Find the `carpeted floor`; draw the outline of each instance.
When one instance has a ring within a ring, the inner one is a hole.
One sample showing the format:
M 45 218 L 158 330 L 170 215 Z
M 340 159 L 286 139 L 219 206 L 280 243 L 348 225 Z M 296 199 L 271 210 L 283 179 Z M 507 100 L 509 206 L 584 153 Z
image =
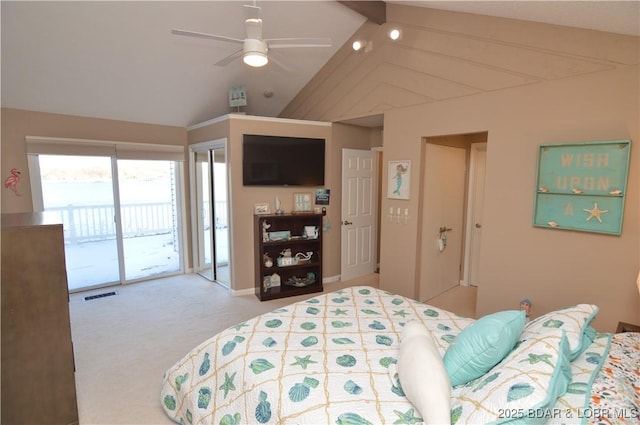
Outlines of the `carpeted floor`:
M 311 297 L 316 294 L 261 302 L 254 295 L 234 297 L 225 289 L 197 275 L 182 275 L 140 283 L 70 295 L 71 324 L 76 366 L 76 383 L 80 424 L 172 424 L 161 408 L 159 395 L 163 372 L 190 350 L 216 333 L 239 322 L 290 303 Z M 440 296 L 428 303 L 465 315 L 473 316 L 475 312 L 475 290 L 442 297 L 444 304 L 439 304 Z M 356 285 L 378 286 L 378 274 L 350 281 L 325 285 L 325 292 Z M 84 301 L 85 296 L 112 291 L 117 291 L 119 295 Z M 466 311 L 473 305 L 473 315 Z

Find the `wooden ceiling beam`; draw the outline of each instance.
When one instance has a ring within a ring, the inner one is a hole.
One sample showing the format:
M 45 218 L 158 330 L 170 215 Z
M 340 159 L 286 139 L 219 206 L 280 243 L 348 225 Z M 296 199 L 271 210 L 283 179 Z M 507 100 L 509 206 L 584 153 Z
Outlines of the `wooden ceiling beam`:
M 347 7 L 364 16 L 371 21 L 380 25 L 386 23 L 386 3 L 383 1 L 337 1 Z

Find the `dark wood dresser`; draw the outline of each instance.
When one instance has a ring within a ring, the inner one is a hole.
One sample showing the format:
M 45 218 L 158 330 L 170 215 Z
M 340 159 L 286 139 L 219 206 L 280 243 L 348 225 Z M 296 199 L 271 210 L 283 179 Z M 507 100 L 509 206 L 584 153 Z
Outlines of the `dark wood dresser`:
M 63 229 L 61 224 L 51 222 L 45 213 L 22 214 L 2 214 L 1 257 L 1 424 L 78 424 L 74 361 L 70 323 L 69 302 L 65 264 Z

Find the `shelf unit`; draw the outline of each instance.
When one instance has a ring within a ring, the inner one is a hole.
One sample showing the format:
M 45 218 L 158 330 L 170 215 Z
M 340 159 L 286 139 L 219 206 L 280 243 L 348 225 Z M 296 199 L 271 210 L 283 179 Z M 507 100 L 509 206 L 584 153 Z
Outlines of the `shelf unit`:
M 255 294 L 262 301 L 323 291 L 322 278 L 322 214 L 308 213 L 293 213 L 289 214 L 262 214 L 254 216 L 255 252 Z M 302 262 L 292 265 L 278 265 L 278 259 L 283 251 L 291 249 L 292 258 L 298 253 L 313 252 L 309 262 Z M 293 286 L 286 283 L 294 278 L 301 279 L 311 278 L 314 282 L 304 286 Z M 305 237 L 305 227 L 315 227 L 317 231 L 317 237 Z M 289 232 L 290 237 L 284 237 L 280 240 L 273 240 L 274 232 Z M 272 279 L 274 273 L 280 277 L 279 286 L 273 286 Z M 271 259 L 273 263 L 269 268 L 265 263 L 265 254 Z

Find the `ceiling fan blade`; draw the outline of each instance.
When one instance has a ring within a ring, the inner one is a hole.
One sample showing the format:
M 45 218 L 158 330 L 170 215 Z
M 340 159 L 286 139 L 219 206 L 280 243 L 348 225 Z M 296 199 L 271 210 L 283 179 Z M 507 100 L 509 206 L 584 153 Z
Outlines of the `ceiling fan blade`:
M 173 29 L 171 32 L 176 35 L 188 36 L 200 38 L 211 39 L 221 41 L 237 43 L 242 43 L 245 41 L 239 39 L 222 36 L 204 33 L 185 30 L 177 29 Z
M 269 55 L 269 61 L 276 65 L 285 71 L 290 73 L 296 71 L 296 69 L 287 65 L 286 65 L 278 59 L 279 57 L 280 56 L 273 52 L 272 51 Z
M 268 44 L 269 48 L 291 48 L 324 47 L 331 47 L 332 43 L 330 38 L 278 38 L 276 39 L 264 39 Z
M 243 50 L 244 49 L 240 49 L 222 59 L 214 64 L 216 66 L 220 66 L 220 67 L 228 65 L 228 64 L 242 56 Z

